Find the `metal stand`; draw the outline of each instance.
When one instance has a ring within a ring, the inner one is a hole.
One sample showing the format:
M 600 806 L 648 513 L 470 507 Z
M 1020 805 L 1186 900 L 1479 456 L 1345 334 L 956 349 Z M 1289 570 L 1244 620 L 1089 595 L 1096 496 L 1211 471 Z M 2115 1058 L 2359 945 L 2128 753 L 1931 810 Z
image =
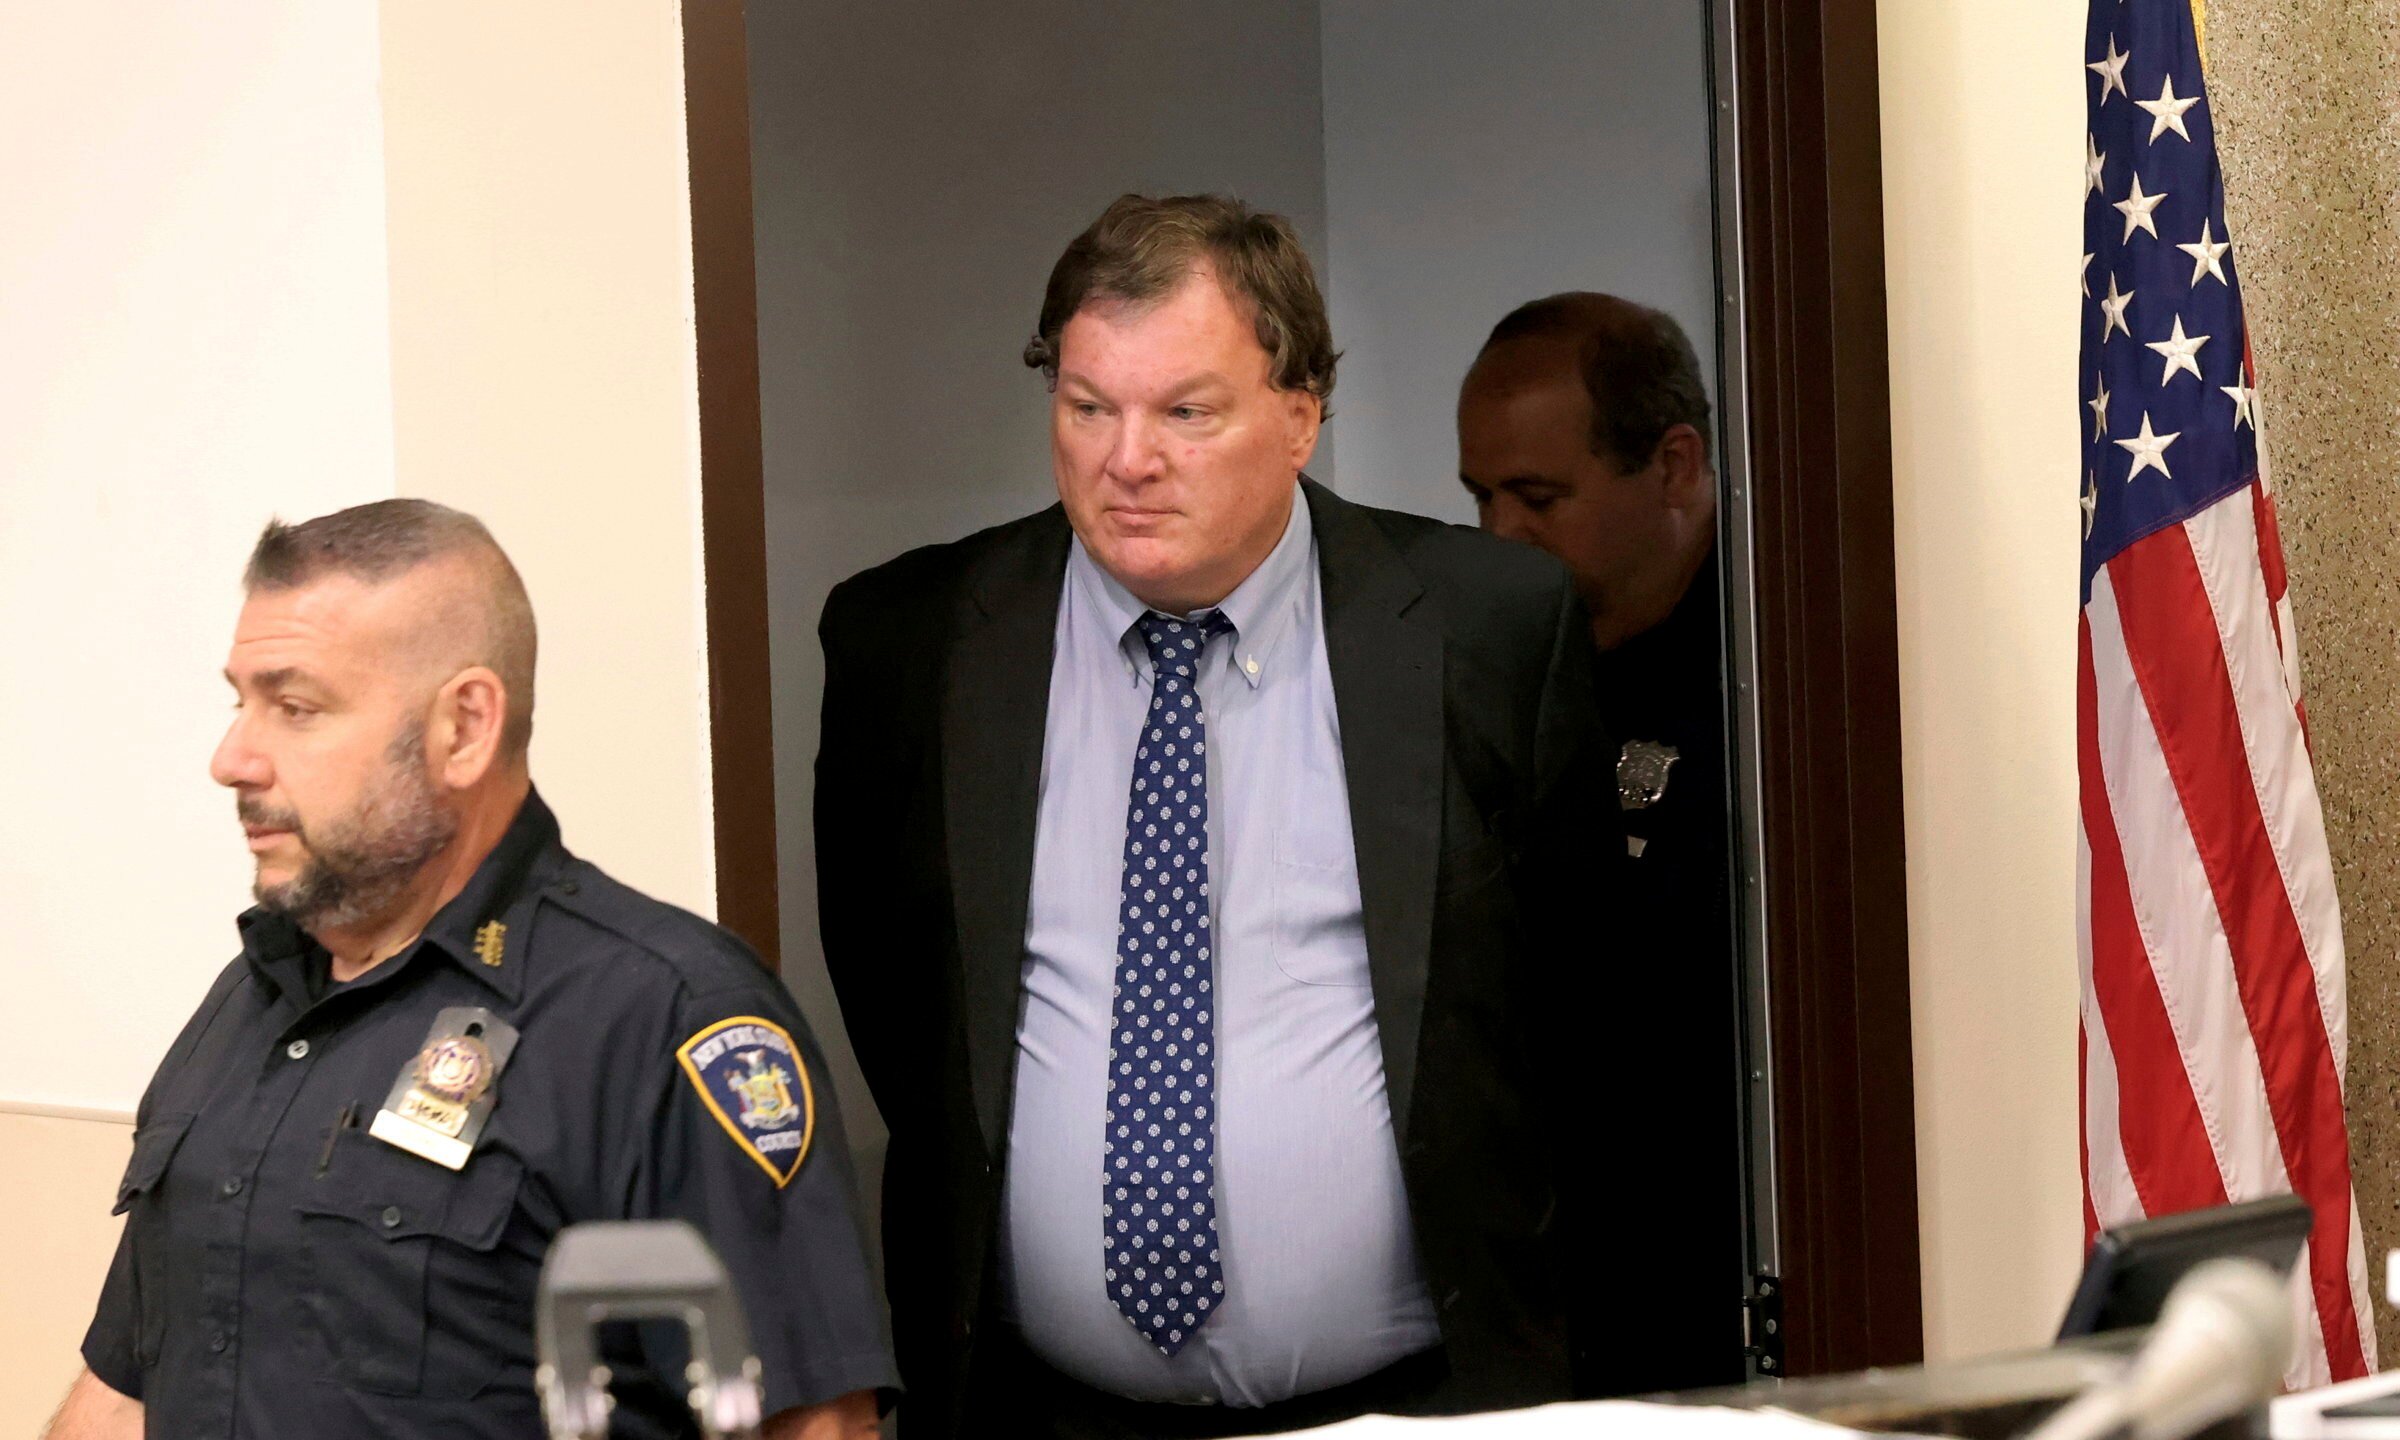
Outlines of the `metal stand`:
M 720 1260 L 697 1230 L 681 1221 L 591 1222 L 562 1230 L 545 1260 L 537 1294 L 537 1385 L 552 1440 L 604 1440 L 615 1401 L 609 1390 L 610 1372 L 599 1356 L 595 1333 L 602 1323 L 621 1320 L 680 1321 L 690 1335 L 689 1403 L 704 1436 L 732 1440 L 757 1436 L 762 1417 L 761 1366 L 753 1353 L 741 1303 Z

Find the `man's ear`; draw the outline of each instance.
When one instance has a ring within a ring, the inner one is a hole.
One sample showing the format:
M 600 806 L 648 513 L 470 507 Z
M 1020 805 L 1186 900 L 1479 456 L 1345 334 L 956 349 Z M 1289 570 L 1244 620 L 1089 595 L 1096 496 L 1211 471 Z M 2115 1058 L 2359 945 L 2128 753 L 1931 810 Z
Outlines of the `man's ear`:
M 1322 424 L 1323 400 L 1303 388 L 1281 392 L 1288 416 L 1291 439 L 1290 462 L 1294 470 L 1304 470 L 1317 446 Z
M 438 778 L 451 789 L 464 790 L 478 783 L 498 765 L 510 701 L 500 676 L 486 666 L 471 666 L 451 678 L 437 694 L 427 734 L 428 760 Z
M 1660 439 L 1653 462 L 1659 465 L 1665 499 L 1672 509 L 1692 509 L 1714 498 L 1714 478 L 1708 465 L 1706 440 L 1695 427 L 1687 423 L 1679 423 L 1670 427 Z

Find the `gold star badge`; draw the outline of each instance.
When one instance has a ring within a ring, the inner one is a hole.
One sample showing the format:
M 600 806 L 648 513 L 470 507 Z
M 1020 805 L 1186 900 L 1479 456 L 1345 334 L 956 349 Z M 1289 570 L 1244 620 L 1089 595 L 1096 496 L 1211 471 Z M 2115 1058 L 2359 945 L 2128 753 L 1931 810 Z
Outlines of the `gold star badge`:
M 503 963 L 506 926 L 497 920 L 488 922 L 479 929 L 476 936 L 475 947 L 478 958 L 488 967 L 498 967 Z

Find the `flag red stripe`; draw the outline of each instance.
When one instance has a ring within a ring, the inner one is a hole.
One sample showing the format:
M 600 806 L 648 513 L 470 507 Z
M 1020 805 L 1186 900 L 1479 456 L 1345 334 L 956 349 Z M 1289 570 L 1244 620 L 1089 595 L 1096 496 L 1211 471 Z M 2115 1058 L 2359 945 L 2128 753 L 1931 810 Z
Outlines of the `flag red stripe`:
M 2236 980 L 2265 1080 L 2287 1174 L 2316 1213 L 2310 1249 L 2311 1278 L 2333 1375 L 2342 1380 L 2366 1373 L 2347 1272 L 2351 1196 L 2347 1140 L 2340 1085 L 2311 968 L 2257 799 L 2216 621 L 2185 529 L 2171 525 L 2128 547 L 2108 563 L 2128 652 L 2234 954 Z
M 2129 1174 L 2146 1215 L 2163 1215 L 2226 1202 L 2224 1182 L 2148 952 L 2136 921 L 2122 846 L 2105 791 L 2089 614 L 2080 618 L 2076 718 L 2081 813 L 2090 854 L 2090 945 L 2093 988 L 2114 1057 L 2120 1097 L 2118 1126 Z

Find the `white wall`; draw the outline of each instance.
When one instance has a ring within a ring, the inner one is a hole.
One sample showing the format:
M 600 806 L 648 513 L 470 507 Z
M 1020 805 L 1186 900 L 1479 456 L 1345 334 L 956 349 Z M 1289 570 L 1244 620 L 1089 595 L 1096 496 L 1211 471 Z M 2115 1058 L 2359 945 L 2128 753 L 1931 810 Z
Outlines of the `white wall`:
M 248 866 L 226 795 L 205 774 L 229 696 L 220 677 L 247 549 L 270 514 L 298 518 L 394 492 L 377 19 L 372 9 L 299 0 L 243 0 L 204 7 L 14 5 L 0 12 L 0 186 L 11 220 L 0 233 L 0 634 L 10 661 L 0 696 L 0 899 L 10 918 L 0 950 L 11 998 L 0 1010 L 0 1229 L 8 1244 L 0 1291 L 0 1434 L 32 1434 L 63 1392 L 118 1226 L 107 1214 L 129 1137 L 128 1117 L 160 1054 L 237 945 L 230 918 L 247 902 Z
M 1323 0 L 1324 137 L 1331 317 L 1344 355 L 1335 396 L 1344 493 L 1371 503 L 1472 523 L 1473 511 L 1456 479 L 1455 407 L 1458 384 L 1494 322 L 1523 301 L 1568 289 L 1604 290 L 1662 308 L 1684 325 L 1713 380 L 1716 327 L 1707 74 L 1703 0 L 1495 0 L 1467 7 L 1442 0 Z
M 394 492 L 376 16 L 371 8 L 287 0 L 204 6 L 11 5 L 0 13 L 0 186 L 11 219 L 0 234 L 0 620 L 10 658 L 0 704 L 0 883 L 11 1002 L 0 1009 L 0 1103 L 130 1113 L 156 1059 L 237 944 L 230 919 L 247 901 L 248 865 L 227 797 L 205 774 L 230 695 L 221 677 L 246 551 L 270 514 L 298 518 Z
M 2073 697 L 2078 526 L 2076 369 L 2084 12 L 2079 0 L 2038 0 L 2010 7 L 1926 5 L 1887 0 L 1878 7 L 1895 477 L 1895 528 L 1919 1166 L 1928 1354 L 1942 1358 L 2041 1343 L 2054 1329 L 2079 1264 L 2081 1219 L 2076 1122 Z
M 811 813 L 822 665 L 814 629 L 826 593 L 840 578 L 901 552 L 1036 510 L 1054 500 L 1042 379 L 1021 364 L 1050 268 L 1067 242 L 1121 192 L 1224 190 L 1291 217 L 1313 254 L 1325 253 L 1315 13 L 1282 0 L 1212 4 L 1203 24 L 1178 9 L 1086 0 L 874 6 L 798 0 L 749 8 L 749 22 L 784 974 L 828 1045 L 867 1184 L 878 1173 L 882 1133 L 839 1031 L 817 937 Z
M 427 494 L 485 515 L 525 572 L 544 631 L 535 769 L 576 847 L 637 885 L 706 913 L 714 909 L 688 210 L 676 0 L 531 0 L 498 9 L 468 0 L 401 0 L 378 7 L 303 0 L 231 0 L 207 7 L 9 6 L 0 20 L 0 307 L 0 631 L 12 663 L 0 690 L 0 901 L 9 906 L 8 1003 L 0 1015 L 0 1373 L 0 1435 L 34 1434 L 65 1387 L 119 1224 L 107 1213 L 130 1133 L 121 1121 L 21 1113 L 39 1106 L 126 1111 L 208 980 L 236 950 L 230 920 L 247 901 L 248 861 L 205 764 L 225 714 L 221 666 L 246 548 L 271 511 L 295 519 L 392 493 Z
M 0 235 L 0 603 L 15 673 L 0 735 L 25 762 L 1 768 L 0 889 L 12 908 L 10 949 L 33 988 L 0 1014 L 0 1102 L 129 1113 L 159 1053 L 235 945 L 229 919 L 246 901 L 248 859 L 205 764 L 224 722 L 222 667 L 247 548 L 269 515 L 302 518 L 396 492 L 431 495 L 486 516 L 525 571 L 545 627 L 537 775 L 577 827 L 570 838 L 632 882 L 705 912 L 714 902 L 699 549 L 697 424 L 678 12 L 667 2 L 617 7 L 607 24 L 577 5 L 520 6 L 501 19 L 459 0 L 394 7 L 382 22 L 395 51 L 387 74 L 372 8 L 251 0 L 197 12 L 13 6 L 0 39 L 0 180 L 18 222 Z M 394 110 L 389 246 L 382 85 Z M 525 55 L 557 59 L 544 85 L 526 82 Z

